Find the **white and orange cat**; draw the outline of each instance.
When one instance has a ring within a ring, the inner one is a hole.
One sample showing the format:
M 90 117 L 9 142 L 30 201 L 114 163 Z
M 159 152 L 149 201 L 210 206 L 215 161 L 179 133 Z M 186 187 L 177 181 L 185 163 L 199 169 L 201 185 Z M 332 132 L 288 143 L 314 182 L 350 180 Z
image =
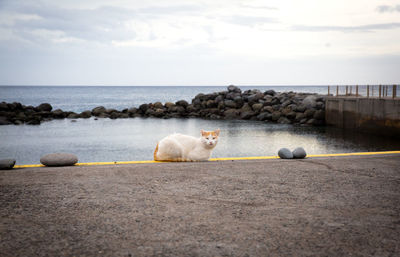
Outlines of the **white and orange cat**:
M 186 135 L 180 134 L 173 134 L 166 137 L 159 141 L 155 149 L 154 154 L 154 161 L 171 161 L 175 162 L 194 161 L 207 161 L 211 156 L 212 151 L 218 143 L 218 138 L 220 133 L 220 129 L 218 129 L 214 131 L 205 131 L 201 130 L 201 136 L 198 138 Z

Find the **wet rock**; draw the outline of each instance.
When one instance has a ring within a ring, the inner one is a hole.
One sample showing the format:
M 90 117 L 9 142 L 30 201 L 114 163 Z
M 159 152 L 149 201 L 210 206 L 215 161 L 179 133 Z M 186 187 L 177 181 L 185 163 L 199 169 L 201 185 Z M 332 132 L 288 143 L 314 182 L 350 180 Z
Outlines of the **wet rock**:
M 0 111 L 8 111 L 8 106 L 6 102 L 1 102 L 0 105 Z
M 298 105 L 296 109 L 297 112 L 304 112 L 307 108 L 305 105 L 301 104 L 302 105 Z
M 128 111 L 127 111 L 130 116 L 132 116 L 137 113 L 138 109 L 134 107 L 130 108 L 129 107 Z
M 45 111 L 50 112 L 52 110 L 52 106 L 48 103 L 43 103 L 41 104 L 37 107 L 38 111 Z
M 311 116 L 312 118 L 315 112 L 315 109 L 307 109 L 304 113 L 305 117 L 310 118 Z
M 261 111 L 262 112 L 266 112 L 273 113 L 274 111 L 273 107 L 271 106 L 264 106 Z
M 175 104 L 171 102 L 167 102 L 163 105 L 168 109 L 169 109 L 175 106 Z
M 71 113 L 69 114 L 68 114 L 67 118 L 70 119 L 76 119 L 80 117 L 81 116 L 75 113 Z M 91 113 L 90 110 L 89 112 Z
M 3 159 L 1 160 L 0 161 L 0 170 L 5 170 L 12 169 L 14 166 L 16 162 L 16 160 L 14 159 Z
M 139 109 L 143 114 L 146 113 L 146 112 L 149 107 L 149 105 L 147 104 L 141 104 L 139 107 Z
M 282 159 L 293 159 L 293 154 L 289 149 L 285 148 L 281 148 L 278 152 L 278 156 Z
M 38 117 L 30 117 L 30 119 L 25 123 L 28 125 L 40 125 L 41 123 L 40 118 Z
M 218 104 L 213 100 L 208 100 L 206 103 L 206 107 L 209 108 L 214 108 L 218 107 Z
M 92 109 L 92 113 L 94 116 L 98 116 L 102 113 L 105 113 L 106 110 L 105 107 L 101 106 L 97 106 L 99 107 L 94 107 L 96 108 Z
M 242 112 L 252 112 L 252 109 L 248 103 L 246 103 L 242 106 L 241 111 Z
M 286 117 L 291 120 L 295 119 L 296 115 L 296 113 L 292 111 L 288 113 L 287 112 Z
M 77 163 L 78 162 L 78 158 L 74 154 L 66 153 L 51 153 L 53 154 L 48 154 L 41 157 L 40 160 L 41 163 L 46 166 L 71 166 Z
M 158 109 L 162 109 L 163 108 L 163 104 L 160 102 L 156 102 L 153 104 L 154 108 Z
M 154 115 L 156 117 L 162 117 L 164 114 L 164 110 L 162 108 L 159 108 L 155 109 L 153 116 Z
M 296 147 L 298 148 L 294 149 L 292 153 L 294 158 L 299 159 L 305 158 L 306 156 L 307 155 L 305 150 L 303 149 L 305 148 L 300 147 Z

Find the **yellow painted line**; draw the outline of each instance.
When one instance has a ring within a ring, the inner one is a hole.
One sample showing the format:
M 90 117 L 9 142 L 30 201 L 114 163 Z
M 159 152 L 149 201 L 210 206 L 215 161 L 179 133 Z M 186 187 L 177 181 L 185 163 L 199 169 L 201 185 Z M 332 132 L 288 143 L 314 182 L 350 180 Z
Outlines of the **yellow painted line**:
M 307 155 L 307 157 L 327 157 L 350 156 L 374 155 L 393 154 L 400 154 L 400 151 L 382 151 L 380 152 L 367 152 L 345 153 L 327 154 L 311 155 Z M 86 166 L 105 165 L 109 165 L 132 164 L 136 164 L 159 163 L 164 163 L 161 161 L 146 160 L 148 161 L 125 161 L 103 162 L 77 163 L 73 166 Z M 279 156 L 257 156 L 253 157 L 235 157 L 217 158 L 213 158 L 208 161 L 221 161 L 244 160 L 258 160 L 275 159 L 279 159 Z M 46 167 L 41 164 L 33 164 L 31 165 L 15 165 L 14 168 L 42 167 Z

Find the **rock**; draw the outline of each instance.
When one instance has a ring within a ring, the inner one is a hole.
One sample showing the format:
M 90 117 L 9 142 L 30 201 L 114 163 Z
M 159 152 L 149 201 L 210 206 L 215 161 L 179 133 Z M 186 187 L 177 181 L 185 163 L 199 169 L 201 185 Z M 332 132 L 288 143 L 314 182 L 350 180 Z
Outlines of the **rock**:
M 175 104 L 171 102 L 167 102 L 163 105 L 168 109 L 169 109 L 175 106 Z
M 84 111 L 78 115 L 80 116 L 78 117 L 85 118 L 90 118 L 92 113 L 92 112 L 88 110 Z
M 325 104 L 322 102 L 317 102 L 316 105 L 315 109 L 316 108 L 318 110 L 326 109 L 325 108 Z
M 261 111 L 262 112 L 266 112 L 273 113 L 274 110 L 272 106 L 264 106 Z
M 162 109 L 163 108 L 163 104 L 160 102 L 155 102 L 154 104 L 154 108 Z
M 254 104 L 252 105 L 252 109 L 256 112 L 258 112 L 263 108 L 263 104 L 259 103 Z
M 225 100 L 224 103 L 225 107 L 230 108 L 235 108 L 237 107 L 236 103 L 232 100 Z
M 281 148 L 278 152 L 278 156 L 282 159 L 293 159 L 293 154 L 289 149 L 285 148 Z
M 41 104 L 36 108 L 40 111 L 46 111 L 50 112 L 52 110 L 52 106 L 48 103 L 43 103 Z
M 48 154 L 41 157 L 40 160 L 41 163 L 46 166 L 71 166 L 77 163 L 78 162 L 78 158 L 74 154 L 66 153 L 51 153 L 53 154 Z
M 273 96 L 277 93 L 273 90 L 268 90 L 263 93 L 266 95 L 268 95 Z
M 164 110 L 161 108 L 157 108 L 153 114 L 155 117 L 162 117 L 164 114 Z
M 149 107 L 149 105 L 147 104 L 143 104 L 139 106 L 139 111 L 140 109 L 141 113 L 144 113 L 142 114 L 146 113 L 146 112 Z
M 244 102 L 244 101 L 240 95 L 236 96 L 235 95 L 234 99 L 233 99 L 237 106 L 236 108 L 241 108 L 243 106 Z
M 224 115 L 225 119 L 238 119 L 239 117 L 239 111 L 235 109 L 229 109 L 225 111 L 224 110 Z
M 296 113 L 296 115 L 295 120 L 299 122 L 300 121 L 305 118 L 305 115 L 303 113 L 299 112 L 300 113 Z
M 296 113 L 292 111 L 287 114 L 286 115 L 287 118 L 291 120 L 295 119 L 296 115 Z
M 233 85 L 231 85 L 227 87 L 228 91 L 230 92 L 241 93 L 241 89 Z
M 40 118 L 36 117 L 30 117 L 32 118 L 25 123 L 28 125 L 40 125 L 41 123 Z
M 249 119 L 255 115 L 256 114 L 252 111 L 244 111 L 246 112 L 242 112 L 240 116 L 241 119 Z
M 306 97 L 302 102 L 302 104 L 306 106 L 308 108 L 314 108 L 316 105 L 316 101 L 317 97 L 313 95 L 310 95 Z
M 189 105 L 187 101 L 183 100 L 180 100 L 175 103 L 177 106 L 181 106 L 185 108 Z
M 0 111 L 8 111 L 8 106 L 6 102 L 1 102 L 0 105 Z
M 67 118 L 70 119 L 75 119 L 80 117 L 81 116 L 75 113 L 71 113 L 69 114 L 68 114 Z M 89 112 L 91 113 L 90 110 Z
M 298 112 L 302 112 L 303 113 L 307 108 L 305 105 L 301 104 L 297 106 L 296 111 Z
M 0 161 L 0 170 L 4 170 L 11 169 L 13 168 L 16 162 L 16 160 L 14 159 L 3 159 L 1 160 Z
M 261 93 L 257 93 L 252 95 L 251 94 L 248 98 L 248 101 L 250 104 L 251 105 L 258 102 L 258 101 L 264 97 L 265 96 Z
M 105 113 L 106 110 L 105 107 L 101 106 L 97 106 L 99 107 L 94 107 L 96 108 L 92 109 L 92 113 L 94 116 L 98 116 L 102 113 Z
M 315 112 L 315 110 L 313 109 L 307 109 L 304 113 L 305 117 L 310 118 L 311 116 L 312 118 Z
M 277 122 L 277 123 L 282 124 L 290 124 L 291 122 L 288 118 L 284 117 L 280 117 Z
M 241 111 L 242 112 L 247 112 L 252 111 L 252 108 L 248 105 L 250 104 L 246 103 L 242 106 Z
M 13 123 L 6 119 L 8 118 L 1 116 L 0 119 L 0 125 L 8 125 L 13 124 Z
M 279 111 L 275 111 L 274 113 L 273 111 L 271 118 L 273 121 L 277 121 L 281 116 L 281 113 Z
M 325 111 L 321 110 L 318 110 L 314 113 L 313 118 L 319 120 L 324 120 L 325 118 Z
M 218 104 L 213 100 L 208 100 L 206 103 L 207 108 L 214 108 L 218 107 Z
M 60 109 L 58 109 L 54 111 L 53 110 L 52 114 L 55 119 L 62 119 L 66 117 L 66 113 L 65 113 Z
M 136 113 L 137 113 L 138 109 L 134 107 L 128 109 L 128 113 L 131 117 L 132 116 Z
M 270 120 L 272 118 L 272 114 L 267 112 L 262 112 L 264 113 L 260 113 L 257 117 L 258 120 L 262 121 L 266 120 Z
M 292 153 L 294 158 L 299 159 L 305 158 L 306 156 L 307 155 L 305 150 L 303 149 L 305 148 L 300 147 L 296 147 L 298 148 L 294 149 Z

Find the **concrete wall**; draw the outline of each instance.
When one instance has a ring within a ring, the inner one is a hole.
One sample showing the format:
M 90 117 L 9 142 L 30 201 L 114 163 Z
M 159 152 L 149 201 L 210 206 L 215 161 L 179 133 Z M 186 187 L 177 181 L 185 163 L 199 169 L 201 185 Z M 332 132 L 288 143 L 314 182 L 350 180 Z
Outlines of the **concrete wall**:
M 340 97 L 326 97 L 326 124 L 348 129 L 354 129 L 362 131 L 385 135 L 395 136 L 400 138 L 400 98 L 388 98 L 384 99 L 374 98 Z

